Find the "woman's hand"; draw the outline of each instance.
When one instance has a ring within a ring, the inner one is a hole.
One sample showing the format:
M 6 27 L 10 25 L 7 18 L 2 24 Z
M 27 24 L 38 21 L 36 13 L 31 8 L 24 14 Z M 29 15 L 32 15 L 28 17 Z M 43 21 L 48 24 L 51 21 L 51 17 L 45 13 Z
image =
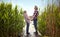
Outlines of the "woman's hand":
M 32 17 L 31 15 L 30 20 L 33 21 L 33 16 Z

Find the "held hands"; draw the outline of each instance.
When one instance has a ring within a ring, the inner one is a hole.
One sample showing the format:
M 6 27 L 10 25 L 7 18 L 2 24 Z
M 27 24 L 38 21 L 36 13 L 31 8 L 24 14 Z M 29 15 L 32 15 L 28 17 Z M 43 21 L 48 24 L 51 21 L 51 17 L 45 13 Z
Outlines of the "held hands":
M 34 18 L 36 14 L 32 15 L 34 16 L 30 16 L 29 15 L 28 20 L 33 21 L 33 17 Z
M 29 19 L 31 21 L 33 21 L 33 16 L 30 16 Z

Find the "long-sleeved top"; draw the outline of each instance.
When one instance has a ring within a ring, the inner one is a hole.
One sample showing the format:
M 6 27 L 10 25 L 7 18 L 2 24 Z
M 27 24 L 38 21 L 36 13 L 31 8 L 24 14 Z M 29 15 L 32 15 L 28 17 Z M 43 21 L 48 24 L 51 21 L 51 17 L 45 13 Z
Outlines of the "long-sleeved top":
M 35 12 L 34 10 L 33 19 L 37 19 L 38 14 L 39 14 L 37 10 Z
M 24 13 L 24 17 L 26 22 L 29 23 L 30 23 L 30 19 L 27 14 L 28 13 Z

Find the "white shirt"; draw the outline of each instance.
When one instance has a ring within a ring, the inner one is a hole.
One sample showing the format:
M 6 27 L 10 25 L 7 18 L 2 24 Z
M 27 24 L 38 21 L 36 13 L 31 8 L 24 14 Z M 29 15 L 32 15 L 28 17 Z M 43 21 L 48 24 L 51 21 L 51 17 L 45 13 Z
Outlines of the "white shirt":
M 24 17 L 26 22 L 30 23 L 30 19 L 27 14 L 28 13 L 24 13 Z

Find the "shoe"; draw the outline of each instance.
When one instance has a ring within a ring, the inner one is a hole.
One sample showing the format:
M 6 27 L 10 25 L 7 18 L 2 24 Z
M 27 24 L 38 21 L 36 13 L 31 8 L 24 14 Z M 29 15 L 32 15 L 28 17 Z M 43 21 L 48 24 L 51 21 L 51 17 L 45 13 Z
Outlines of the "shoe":
M 26 33 L 28 35 L 31 33 Z
M 35 32 L 33 33 L 37 35 L 38 33 L 39 32 Z

